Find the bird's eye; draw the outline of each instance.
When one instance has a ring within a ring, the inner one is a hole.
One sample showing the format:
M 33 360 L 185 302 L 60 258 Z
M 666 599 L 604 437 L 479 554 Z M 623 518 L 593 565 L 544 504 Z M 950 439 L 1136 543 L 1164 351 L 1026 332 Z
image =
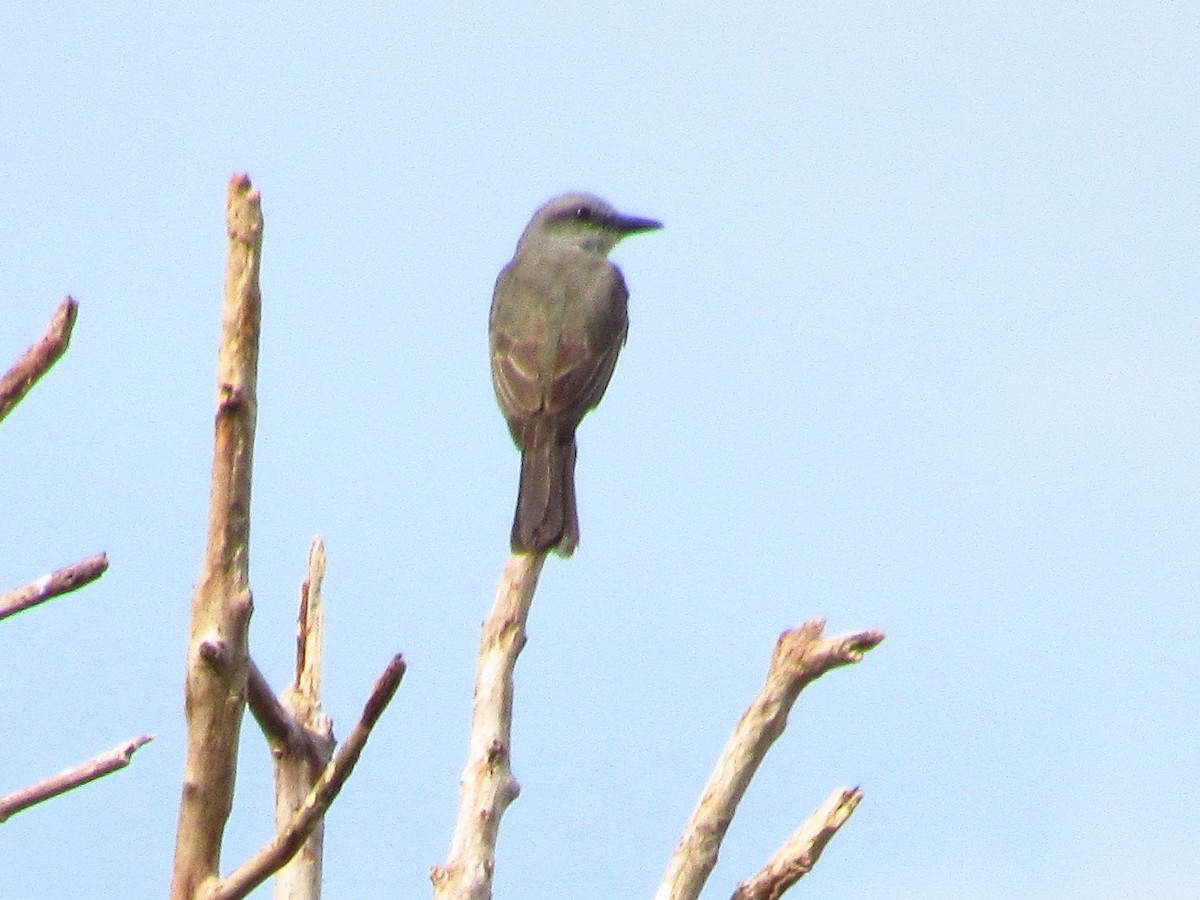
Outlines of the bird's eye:
M 589 221 L 592 217 L 592 210 L 586 206 L 580 206 L 575 209 L 574 215 L 577 221 Z

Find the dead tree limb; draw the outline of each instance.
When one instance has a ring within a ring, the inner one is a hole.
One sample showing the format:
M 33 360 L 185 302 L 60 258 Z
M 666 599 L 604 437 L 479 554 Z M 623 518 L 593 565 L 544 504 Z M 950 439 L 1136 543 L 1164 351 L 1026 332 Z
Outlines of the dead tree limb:
M 401 655 L 396 655 L 377 680 L 365 705 L 361 718 L 337 753 L 324 769 L 291 819 L 272 840 L 245 863 L 213 887 L 205 896 L 206 900 L 240 900 L 288 862 L 304 843 L 342 788 L 360 757 L 372 730 L 394 695 L 405 672 L 405 663 Z
M 526 642 L 526 624 L 540 573 L 546 558 L 545 553 L 511 555 L 497 589 L 494 605 L 482 627 L 467 763 L 460 782 L 460 805 L 447 862 L 431 870 L 435 898 L 442 900 L 487 900 L 491 895 L 498 830 L 502 815 L 519 793 L 519 786 L 510 769 L 510 754 L 514 672 L 516 661 Z
M 0 595 L 0 620 L 60 595 L 74 591 L 99 578 L 109 568 L 106 554 L 100 553 L 41 577 L 27 585 Z
M 67 350 L 78 309 L 78 303 L 68 295 L 58 306 L 41 340 L 29 347 L 13 366 L 0 379 L 0 420 L 4 419 L 34 385 L 57 361 Z
M 229 243 L 221 344 L 219 348 L 213 467 L 207 546 L 192 604 L 185 689 L 188 741 L 171 890 L 171 900 L 195 900 L 218 879 L 221 842 L 232 804 L 240 727 L 244 710 L 248 668 L 248 625 L 252 609 L 248 564 L 252 462 L 257 407 L 256 386 L 261 308 L 259 277 L 263 231 L 260 195 L 243 173 L 230 180 L 226 212 Z
M 857 788 L 838 788 L 776 852 L 759 873 L 739 885 L 731 900 L 777 900 L 802 877 L 812 870 L 825 847 L 840 828 L 850 817 L 862 799 L 862 792 Z
M 335 744 L 331 720 L 323 713 L 321 697 L 324 604 L 322 590 L 326 561 L 323 542 L 317 537 L 309 551 L 307 576 L 301 587 L 296 656 L 296 672 L 292 683 L 282 697 L 276 697 L 252 659 L 249 683 L 248 703 L 270 746 L 275 772 L 277 830 L 281 833 L 290 825 L 305 802 L 311 788 L 332 757 Z M 297 853 L 276 873 L 275 900 L 319 900 L 323 854 L 323 819 L 318 819 Z
M 297 804 L 302 800 L 316 776 L 327 764 L 333 753 L 332 723 L 323 713 L 320 700 L 321 669 L 323 662 L 323 598 L 321 588 L 325 572 L 324 544 L 317 537 L 310 548 L 307 577 L 301 587 L 296 672 L 293 682 L 282 696 L 277 696 L 253 660 L 249 660 L 248 705 L 267 741 L 276 762 L 277 776 L 280 763 L 302 766 L 309 771 L 308 782 L 296 800 Z
M 696 900 L 717 861 L 720 845 L 744 792 L 772 744 L 783 733 L 789 712 L 803 688 L 833 668 L 861 661 L 864 653 L 885 639 L 881 631 L 866 631 L 829 638 L 823 636 L 825 621 L 818 619 L 783 633 L 775 646 L 765 685 L 746 710 L 725 747 L 676 848 L 656 895 L 656 900 Z
M 124 742 L 82 764 L 65 770 L 33 785 L 0 797 L 0 823 L 4 822 L 14 814 L 39 803 L 128 766 L 134 753 L 153 739 L 154 735 L 144 735 Z
M 289 752 L 290 747 L 274 754 L 277 828 L 282 832 L 299 812 L 318 775 L 329 764 L 335 744 L 332 723 L 322 708 L 324 603 L 322 587 L 326 569 L 326 557 L 323 543 L 319 537 L 313 540 L 309 553 L 307 575 L 301 589 L 296 652 L 296 670 L 293 682 L 281 699 L 307 740 L 302 753 Z M 297 852 L 276 874 L 275 900 L 319 900 L 322 882 L 324 821 L 323 817 L 314 822 L 311 832 Z

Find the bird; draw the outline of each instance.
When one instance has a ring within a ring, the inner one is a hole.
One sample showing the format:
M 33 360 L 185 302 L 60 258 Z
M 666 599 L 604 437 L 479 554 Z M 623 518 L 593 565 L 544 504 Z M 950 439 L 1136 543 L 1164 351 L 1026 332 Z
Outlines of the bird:
M 594 194 L 576 192 L 554 197 L 535 212 L 519 239 L 514 255 L 497 276 L 489 318 L 489 343 L 493 384 L 500 408 L 522 457 L 517 501 L 510 538 L 513 553 L 553 552 L 568 558 L 579 544 L 579 530 L 574 481 L 577 425 L 604 395 L 628 332 L 628 291 L 621 271 L 607 257 L 624 237 L 661 228 L 659 220 L 623 214 Z

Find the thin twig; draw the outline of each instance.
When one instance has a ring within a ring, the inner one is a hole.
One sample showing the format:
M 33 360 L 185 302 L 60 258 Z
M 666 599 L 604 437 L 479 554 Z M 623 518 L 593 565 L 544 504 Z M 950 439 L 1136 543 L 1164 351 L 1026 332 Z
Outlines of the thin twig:
M 257 408 L 256 387 L 261 309 L 259 278 L 263 229 L 260 195 L 243 173 L 230 180 L 227 202 L 228 257 L 218 367 L 212 484 L 207 544 L 200 576 L 193 596 L 185 689 L 188 742 L 171 889 L 171 900 L 194 900 L 217 881 L 222 835 L 232 806 L 240 728 L 244 710 L 248 673 L 248 627 L 252 606 L 248 570 L 252 462 Z
M 885 639 L 881 631 L 866 631 L 829 638 L 823 636 L 825 621 L 818 619 L 783 633 L 776 644 L 765 685 L 746 710 L 727 743 L 676 848 L 655 897 L 659 900 L 696 900 L 717 860 L 721 842 L 745 791 L 773 742 L 783 733 L 789 713 L 802 689 L 831 669 L 860 661 L 864 653 Z
M 432 868 L 431 876 L 437 900 L 486 900 L 490 898 L 499 825 L 503 813 L 519 793 L 519 786 L 512 774 L 510 764 L 513 688 L 513 675 L 517 658 L 526 643 L 526 624 L 538 579 L 546 557 L 545 553 L 511 555 L 500 581 L 493 607 L 482 626 L 468 758 L 460 783 L 460 807 L 446 864 Z
M 134 753 L 147 743 L 154 739 L 154 735 L 144 735 L 124 742 L 80 765 L 68 769 L 33 785 L 0 797 L 0 822 L 4 822 L 16 813 L 118 770 L 128 766 Z
M 59 305 L 41 339 L 30 347 L 0 379 L 0 420 L 4 419 L 8 414 L 23 398 L 32 387 L 57 361 L 67 351 L 79 304 L 68 295 Z
M 100 553 L 44 576 L 25 586 L 0 595 L 0 620 L 60 595 L 71 592 L 99 578 L 108 569 L 108 561 L 105 553 Z
M 857 788 L 838 788 L 777 851 L 759 873 L 741 884 L 734 893 L 732 900 L 777 900 L 802 877 L 812 870 L 828 842 L 848 820 L 862 799 L 862 792 Z
M 236 900 L 246 896 L 288 861 L 301 846 L 333 801 L 350 775 L 362 752 L 373 728 L 394 695 L 405 672 L 405 663 L 402 655 L 396 655 L 376 682 L 366 703 L 360 720 L 332 760 L 326 767 L 289 824 L 249 860 L 225 878 L 206 896 L 206 900 Z

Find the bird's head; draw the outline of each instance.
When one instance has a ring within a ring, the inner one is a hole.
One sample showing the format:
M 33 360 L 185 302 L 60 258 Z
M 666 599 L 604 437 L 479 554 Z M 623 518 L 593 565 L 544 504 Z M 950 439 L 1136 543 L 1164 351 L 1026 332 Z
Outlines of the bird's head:
M 518 249 L 529 241 L 560 241 L 586 251 L 606 256 L 621 239 L 630 234 L 662 228 L 662 224 L 656 220 L 625 215 L 600 198 L 586 193 L 571 193 L 554 198 L 543 205 L 535 214 L 522 236 Z

